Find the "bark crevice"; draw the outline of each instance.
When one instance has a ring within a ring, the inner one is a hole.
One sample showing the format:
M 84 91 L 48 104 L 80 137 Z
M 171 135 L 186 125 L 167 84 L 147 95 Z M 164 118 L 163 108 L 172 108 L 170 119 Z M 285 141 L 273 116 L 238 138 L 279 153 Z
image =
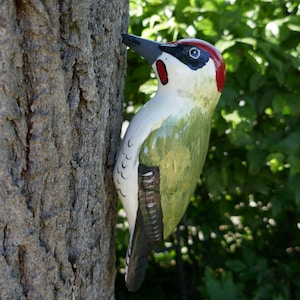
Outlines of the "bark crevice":
M 0 115 L 0 239 L 0 299 L 113 299 L 115 258 L 114 253 L 114 231 L 116 219 L 116 195 L 112 181 L 112 169 L 116 147 L 119 137 L 125 57 L 125 49 L 121 46 L 120 33 L 127 25 L 128 3 L 92 0 L 84 1 L 30 1 L 17 0 L 5 2 L 0 8 L 0 19 L 5 28 L 1 37 L 0 57 L 2 61 L 0 79 L 4 87 L 0 91 L 1 104 Z

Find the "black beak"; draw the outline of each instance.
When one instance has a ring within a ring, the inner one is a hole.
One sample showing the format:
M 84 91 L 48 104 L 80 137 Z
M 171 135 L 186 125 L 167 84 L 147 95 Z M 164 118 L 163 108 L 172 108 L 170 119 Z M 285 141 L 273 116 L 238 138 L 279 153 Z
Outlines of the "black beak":
M 145 58 L 150 65 L 152 65 L 162 53 L 162 51 L 159 47 L 161 46 L 161 44 L 155 41 L 148 40 L 134 35 L 128 34 L 121 34 L 122 36 L 122 42 L 133 50 L 138 53 Z

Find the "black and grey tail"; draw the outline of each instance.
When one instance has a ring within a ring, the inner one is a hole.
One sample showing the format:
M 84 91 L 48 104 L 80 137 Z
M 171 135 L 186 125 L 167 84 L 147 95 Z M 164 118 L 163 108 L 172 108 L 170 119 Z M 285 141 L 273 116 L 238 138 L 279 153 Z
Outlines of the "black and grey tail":
M 139 289 L 144 279 L 148 261 L 148 256 L 154 245 L 162 241 L 163 239 L 163 232 L 162 213 L 160 193 L 160 173 L 158 167 L 150 167 L 143 165 L 139 165 L 138 172 L 138 182 L 139 186 L 138 197 L 139 204 L 137 213 L 137 217 L 133 234 L 131 238 L 126 257 L 126 285 L 129 291 L 135 291 Z

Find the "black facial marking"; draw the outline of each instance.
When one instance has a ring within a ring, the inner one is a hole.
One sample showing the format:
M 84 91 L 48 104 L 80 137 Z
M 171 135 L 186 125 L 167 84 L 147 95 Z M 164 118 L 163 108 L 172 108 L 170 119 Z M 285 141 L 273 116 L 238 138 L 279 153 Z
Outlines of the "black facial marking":
M 196 70 L 203 67 L 208 61 L 210 57 L 209 53 L 202 49 L 193 45 L 177 44 L 166 44 L 164 45 L 160 45 L 159 48 L 163 51 L 170 54 L 175 57 L 190 68 L 190 69 L 195 70 Z

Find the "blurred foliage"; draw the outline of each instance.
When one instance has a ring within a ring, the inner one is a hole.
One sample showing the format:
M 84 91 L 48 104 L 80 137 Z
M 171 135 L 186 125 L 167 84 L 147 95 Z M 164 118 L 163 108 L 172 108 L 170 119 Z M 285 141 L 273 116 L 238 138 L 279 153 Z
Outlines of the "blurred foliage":
M 197 189 L 186 214 L 176 233 L 169 238 L 167 242 L 151 254 L 145 281 L 140 291 L 136 293 L 127 293 L 124 283 L 124 259 L 129 237 L 123 210 L 120 210 L 117 232 L 117 264 L 116 299 L 210 299 L 214 300 L 239 299 L 300 299 L 300 6 L 298 1 L 271 0 L 267 1 L 251 0 L 188 0 L 137 0 L 131 2 L 131 19 L 129 32 L 154 40 L 170 41 L 188 37 L 197 37 L 213 43 L 222 52 L 227 68 L 227 80 L 212 123 L 211 140 L 206 162 Z M 148 100 L 156 89 L 156 80 L 147 63 L 135 53 L 128 51 L 128 66 L 125 96 L 124 116 L 128 121 L 136 109 Z

